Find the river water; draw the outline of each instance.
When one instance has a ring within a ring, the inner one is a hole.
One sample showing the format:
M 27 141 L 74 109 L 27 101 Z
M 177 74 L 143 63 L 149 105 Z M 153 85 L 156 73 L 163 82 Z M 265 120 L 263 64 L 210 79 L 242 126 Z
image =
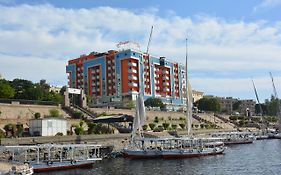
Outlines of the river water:
M 133 174 L 140 175 L 281 175 L 281 140 L 256 140 L 253 144 L 237 145 L 233 145 L 228 147 L 224 155 L 212 156 L 199 158 L 179 159 L 166 160 L 164 159 L 134 160 L 121 158 L 111 159 L 105 159 L 93 165 L 92 169 L 81 169 L 62 171 L 47 173 L 40 173 L 40 175 L 135 175 Z

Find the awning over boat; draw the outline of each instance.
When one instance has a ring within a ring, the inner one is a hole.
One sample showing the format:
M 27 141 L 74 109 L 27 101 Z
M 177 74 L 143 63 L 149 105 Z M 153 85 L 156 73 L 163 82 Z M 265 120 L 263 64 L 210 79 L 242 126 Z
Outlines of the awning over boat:
M 134 118 L 134 117 L 130 115 L 124 114 L 125 115 L 109 116 L 102 116 L 97 118 L 93 120 L 93 122 L 98 123 L 108 123 L 123 122 L 133 122 Z

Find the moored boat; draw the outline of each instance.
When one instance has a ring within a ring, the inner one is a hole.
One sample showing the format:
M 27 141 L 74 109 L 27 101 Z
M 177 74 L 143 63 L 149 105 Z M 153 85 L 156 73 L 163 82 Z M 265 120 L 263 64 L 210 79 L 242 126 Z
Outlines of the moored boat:
M 54 144 L 43 144 L 45 145 L 19 146 L 3 146 L 2 150 L 6 152 L 6 154 L 10 155 L 9 160 L 12 162 L 21 162 L 27 163 L 32 167 L 34 172 L 40 172 L 60 170 L 78 168 L 85 167 L 89 167 L 98 160 L 102 160 L 100 153 L 100 149 L 101 145 L 91 144 L 68 144 L 64 145 Z
M 212 137 L 216 138 L 222 141 L 225 145 L 238 144 L 250 144 L 254 142 L 255 138 L 253 135 L 247 132 L 218 132 L 220 133 L 215 133 L 211 134 L 211 138 Z
M 162 157 L 165 158 L 188 158 L 199 157 L 215 155 L 223 154 L 226 148 L 223 143 L 224 142 L 218 141 L 211 141 L 210 139 L 198 138 L 174 138 L 176 139 L 171 139 L 167 141 L 168 142 L 164 144 L 164 147 L 162 151 Z

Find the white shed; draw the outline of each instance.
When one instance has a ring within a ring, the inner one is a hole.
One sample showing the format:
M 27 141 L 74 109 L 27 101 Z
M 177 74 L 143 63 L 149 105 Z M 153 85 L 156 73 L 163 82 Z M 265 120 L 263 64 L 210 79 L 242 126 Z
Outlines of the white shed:
M 63 133 L 61 134 L 66 135 L 67 133 L 67 122 L 65 119 L 59 118 L 44 118 L 42 119 L 33 119 L 29 121 L 29 131 L 30 135 L 35 136 L 54 136 L 58 133 Z

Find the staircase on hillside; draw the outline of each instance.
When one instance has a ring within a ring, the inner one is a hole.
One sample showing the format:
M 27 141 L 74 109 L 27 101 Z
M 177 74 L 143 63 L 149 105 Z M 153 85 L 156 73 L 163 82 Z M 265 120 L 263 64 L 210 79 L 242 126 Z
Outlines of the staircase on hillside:
M 96 118 L 97 118 L 97 114 L 92 112 L 92 111 L 89 110 L 85 108 L 80 107 L 76 105 L 73 106 L 73 107 L 78 110 L 85 114 L 87 115 L 85 116 L 88 116 L 93 119 Z

